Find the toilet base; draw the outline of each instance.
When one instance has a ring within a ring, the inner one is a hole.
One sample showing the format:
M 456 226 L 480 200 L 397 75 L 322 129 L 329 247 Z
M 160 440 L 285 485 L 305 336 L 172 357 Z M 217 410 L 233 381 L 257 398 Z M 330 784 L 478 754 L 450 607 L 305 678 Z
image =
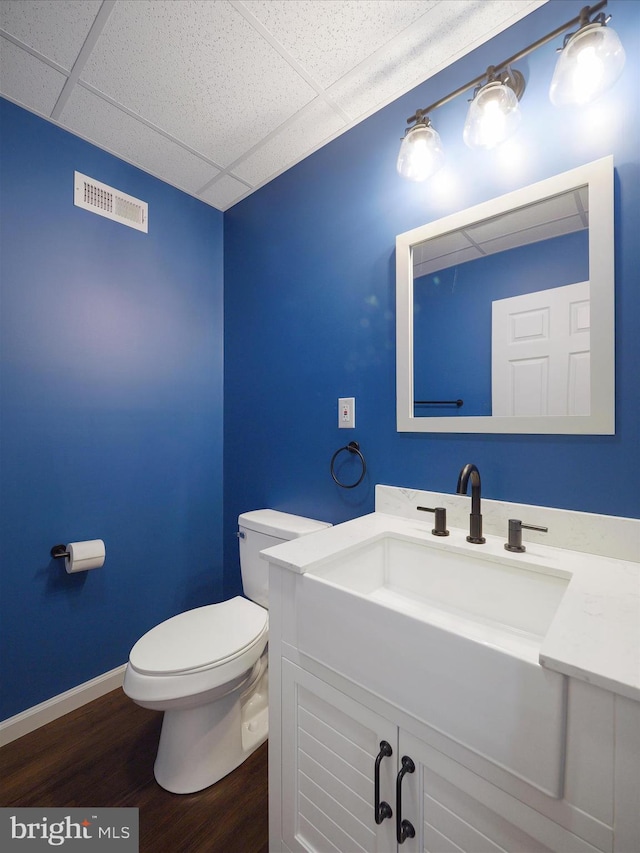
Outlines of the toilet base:
M 161 787 L 173 793 L 183 794 L 196 792 L 210 786 L 239 766 L 268 738 L 268 673 L 265 668 L 244 690 L 231 692 L 213 702 L 196 707 L 165 711 L 154 770 L 155 779 Z

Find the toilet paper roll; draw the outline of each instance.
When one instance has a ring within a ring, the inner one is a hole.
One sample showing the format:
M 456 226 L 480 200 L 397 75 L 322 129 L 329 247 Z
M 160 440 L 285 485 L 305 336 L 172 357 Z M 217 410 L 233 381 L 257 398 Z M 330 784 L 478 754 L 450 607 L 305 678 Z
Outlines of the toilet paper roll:
M 69 556 L 65 558 L 65 565 L 67 573 L 73 573 L 85 571 L 101 567 L 104 563 L 105 555 L 105 546 L 103 540 L 98 539 L 80 542 L 68 543 L 67 548 Z

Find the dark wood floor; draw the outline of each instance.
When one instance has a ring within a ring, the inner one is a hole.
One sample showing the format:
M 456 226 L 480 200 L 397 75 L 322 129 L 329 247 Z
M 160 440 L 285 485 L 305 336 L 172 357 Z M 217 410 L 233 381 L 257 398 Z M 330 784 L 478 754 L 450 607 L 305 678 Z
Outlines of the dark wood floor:
M 163 790 L 154 780 L 153 768 L 162 714 L 138 707 L 120 691 L 116 690 L 1 748 L 0 753 L 0 807 L 138 807 L 140 822 L 140 853 L 268 853 L 267 744 L 263 745 L 242 765 L 214 786 L 196 794 L 176 795 Z

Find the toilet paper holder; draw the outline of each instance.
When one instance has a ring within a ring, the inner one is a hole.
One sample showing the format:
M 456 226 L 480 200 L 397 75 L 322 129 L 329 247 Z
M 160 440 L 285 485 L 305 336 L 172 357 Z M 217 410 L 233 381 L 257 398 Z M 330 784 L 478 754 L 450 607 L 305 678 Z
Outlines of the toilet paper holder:
M 66 545 L 62 544 L 59 544 L 52 547 L 50 552 L 52 557 L 56 559 L 62 558 L 66 558 L 70 556 L 70 552 L 68 550 Z
M 67 574 L 82 572 L 102 567 L 104 563 L 106 550 L 103 539 L 85 541 L 54 545 L 49 552 L 54 559 L 64 559 Z

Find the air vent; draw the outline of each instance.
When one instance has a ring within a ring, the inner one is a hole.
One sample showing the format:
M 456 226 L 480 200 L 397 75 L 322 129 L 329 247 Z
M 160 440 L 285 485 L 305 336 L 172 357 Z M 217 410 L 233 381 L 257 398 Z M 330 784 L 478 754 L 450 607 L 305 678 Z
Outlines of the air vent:
M 74 172 L 74 204 L 99 215 L 144 232 L 148 233 L 148 204 L 80 173 Z

